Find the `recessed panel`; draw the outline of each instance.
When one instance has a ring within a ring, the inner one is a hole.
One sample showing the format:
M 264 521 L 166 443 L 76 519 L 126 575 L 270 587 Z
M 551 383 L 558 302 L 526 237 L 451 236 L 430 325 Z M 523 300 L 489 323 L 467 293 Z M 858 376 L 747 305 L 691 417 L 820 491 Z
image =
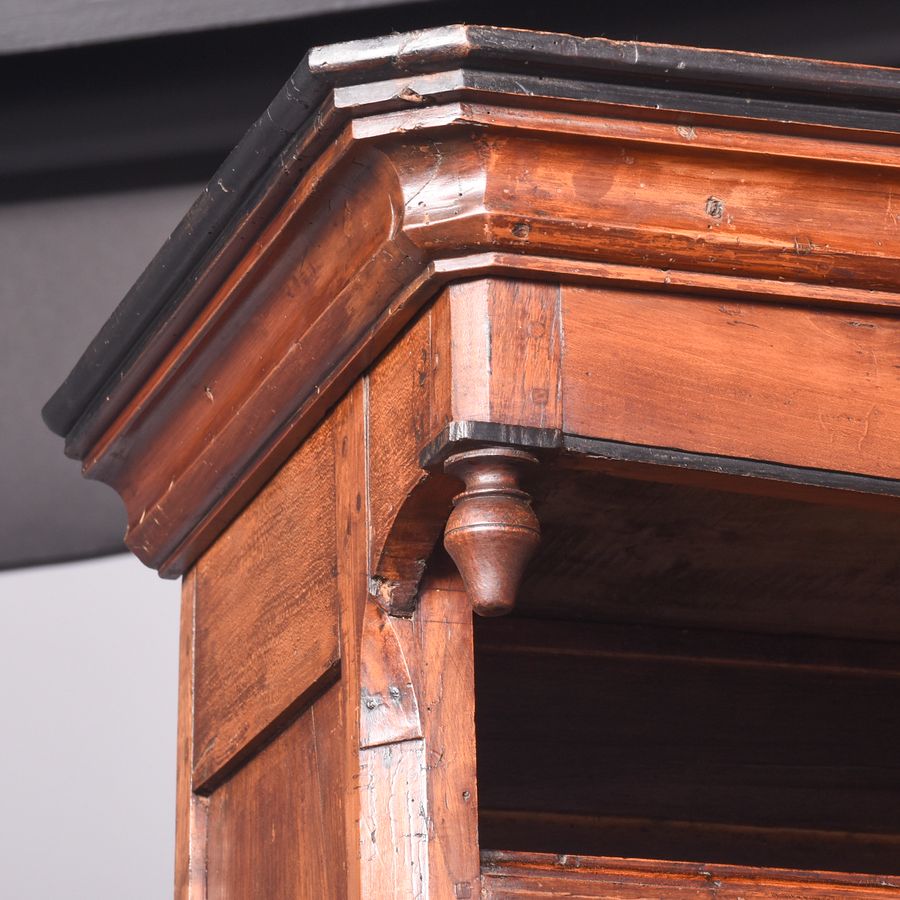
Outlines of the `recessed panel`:
M 478 622 L 476 649 L 479 829 L 482 848 L 524 850 L 893 874 L 900 858 L 900 768 L 897 761 L 900 727 L 896 700 L 900 686 L 900 654 L 891 660 L 876 646 L 868 656 L 862 647 L 834 641 L 808 643 L 697 632 L 689 646 L 682 632 L 659 629 L 632 635 L 631 630 L 584 623 L 544 623 L 518 633 L 494 634 L 508 625 Z
M 197 564 L 195 637 L 195 784 L 200 786 L 264 736 L 279 720 L 304 704 L 336 674 L 339 656 L 335 518 L 335 486 L 333 430 L 328 422 L 311 437 Z

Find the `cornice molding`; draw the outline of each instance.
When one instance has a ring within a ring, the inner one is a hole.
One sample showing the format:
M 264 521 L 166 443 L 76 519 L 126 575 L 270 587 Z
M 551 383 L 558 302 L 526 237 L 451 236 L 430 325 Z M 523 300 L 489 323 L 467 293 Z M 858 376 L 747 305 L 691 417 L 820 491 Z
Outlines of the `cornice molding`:
M 883 108 L 900 86 L 881 70 L 817 63 L 796 66 L 743 54 L 661 48 L 463 26 L 311 51 L 305 83 L 289 82 L 270 119 L 283 144 L 262 175 L 249 135 L 205 193 L 98 338 L 117 348 L 103 361 L 94 346 L 44 412 L 51 426 L 67 435 L 67 453 L 84 460 L 86 474 L 112 485 L 123 497 L 130 517 L 126 543 L 143 561 L 171 576 L 182 573 L 443 283 L 484 274 L 624 284 L 636 288 L 767 297 L 774 301 L 895 309 L 900 301 L 900 194 L 900 134 L 900 116 Z M 853 95 L 865 106 L 869 131 L 862 130 L 860 113 L 842 104 Z M 513 72 L 458 68 L 459 62 L 508 66 Z M 683 90 L 705 78 L 717 78 L 705 94 Z M 568 77 L 522 75 L 529 65 Z M 722 98 L 738 82 L 747 97 Z M 778 90 L 803 96 L 803 101 L 779 99 Z M 142 311 L 133 304 L 149 295 L 154 301 Z
M 159 331 L 167 334 L 179 326 L 183 306 L 190 312 L 198 288 L 210 290 L 224 263 L 233 262 L 260 231 L 303 172 L 350 119 L 382 109 L 404 110 L 419 96 L 425 102 L 441 102 L 449 90 L 511 92 L 532 106 L 542 98 L 580 102 L 602 100 L 652 111 L 718 114 L 765 122 L 766 131 L 781 123 L 795 128 L 807 123 L 888 133 L 900 131 L 900 82 L 894 69 L 745 53 L 618 41 L 488 27 L 458 25 L 314 48 L 226 160 L 44 409 L 46 424 L 73 444 L 73 439 L 98 409 L 111 402 L 115 386 L 137 356 L 149 351 Z M 431 76 L 435 84 L 394 90 L 391 80 Z

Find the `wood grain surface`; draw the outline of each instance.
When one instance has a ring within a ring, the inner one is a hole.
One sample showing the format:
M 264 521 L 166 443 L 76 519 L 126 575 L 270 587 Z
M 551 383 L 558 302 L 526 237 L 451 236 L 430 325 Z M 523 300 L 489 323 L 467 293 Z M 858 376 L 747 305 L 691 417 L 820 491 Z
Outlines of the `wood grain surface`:
M 282 208 L 191 320 L 183 322 L 165 354 L 144 373 L 101 433 L 77 443 L 88 475 L 109 482 L 122 494 L 129 511 L 128 546 L 170 576 L 183 572 L 297 446 L 355 380 L 443 284 L 487 273 L 551 283 L 511 289 L 511 309 L 494 314 L 531 328 L 527 341 L 505 344 L 506 329 L 496 330 L 497 371 L 516 358 L 516 382 L 546 358 L 550 368 L 524 392 L 496 393 L 494 414 L 552 428 L 563 407 L 553 392 L 559 328 L 552 283 L 599 280 L 642 289 L 692 283 L 727 307 L 749 291 L 763 304 L 806 303 L 819 306 L 897 309 L 900 237 L 893 197 L 900 192 L 895 138 L 808 125 L 789 134 L 775 122 L 752 130 L 732 118 L 703 114 L 689 122 L 610 103 L 566 109 L 536 97 L 521 105 L 445 102 L 369 115 L 350 124 L 311 166 Z M 456 397 L 484 407 L 484 363 L 457 379 Z M 795 346 L 800 326 L 769 352 L 744 335 L 759 366 Z M 484 354 L 484 324 L 469 330 L 472 363 Z M 878 325 L 870 349 L 881 358 L 887 344 Z M 757 326 L 781 328 L 779 315 L 761 313 Z M 695 340 L 683 323 L 673 327 L 674 339 Z M 837 355 L 836 378 L 852 361 Z M 864 424 L 865 409 L 846 413 Z
M 182 900 L 249 898 L 456 900 L 479 897 L 688 898 L 842 898 L 896 895 L 900 844 L 897 691 L 897 498 L 900 482 L 900 126 L 896 81 L 873 70 L 459 27 L 413 39 L 397 38 L 318 53 L 307 76 L 328 81 L 301 114 L 290 91 L 275 109 L 288 130 L 266 164 L 240 153 L 235 179 L 243 198 L 212 224 L 159 281 L 147 325 L 123 319 L 112 331 L 134 338 L 93 383 L 91 408 L 68 423 L 68 451 L 124 497 L 131 549 L 168 577 L 184 573 L 179 699 L 176 894 Z M 543 539 L 525 571 L 513 620 L 472 624 L 474 599 L 437 542 L 461 485 L 441 468 L 449 455 L 476 448 L 482 461 L 498 451 L 483 445 L 528 445 L 539 462 L 516 476 L 479 464 L 454 514 L 474 549 L 460 565 L 484 576 L 486 526 L 536 525 L 526 505 L 532 496 Z M 521 515 L 490 518 L 473 497 L 480 485 Z
M 206 900 L 206 850 L 208 798 L 194 793 L 193 770 L 194 710 L 194 624 L 196 601 L 196 570 L 185 575 L 182 586 L 179 650 L 179 696 L 178 701 L 175 854 L 175 875 L 174 894 L 175 900 Z
M 516 898 L 579 898 L 583 900 L 647 900 L 651 898 L 684 898 L 688 900 L 755 900 L 811 898 L 815 900 L 845 900 L 893 897 L 900 886 L 898 879 L 878 876 L 835 876 L 828 873 L 757 869 L 742 867 L 684 863 L 661 864 L 655 861 L 516 853 L 484 853 L 483 897 L 487 900 L 512 900 Z
M 744 302 L 682 298 L 646 293 L 564 288 L 563 303 L 566 343 L 562 374 L 566 432 L 644 444 L 897 478 L 900 468 L 894 449 L 900 441 L 900 322 L 890 317 Z
M 337 751 L 327 723 L 335 722 L 332 707 L 337 691 L 333 688 L 210 796 L 207 862 L 207 898 L 211 899 L 264 897 L 279 900 L 302 898 L 336 898 L 344 895 L 342 846 L 333 839 L 341 832 L 343 796 L 328 779 L 330 755 Z M 316 721 L 320 712 L 326 726 Z
M 433 315 L 434 353 L 448 360 L 450 373 L 448 402 L 451 419 L 458 420 L 510 422 L 529 427 L 553 429 L 562 427 L 560 372 L 561 327 L 560 292 L 557 284 L 486 278 L 450 285 L 435 304 Z
M 197 565 L 197 608 L 195 616 L 194 776 L 197 787 L 223 775 L 223 768 L 235 764 L 336 677 L 340 659 L 338 602 L 336 580 L 334 429 L 329 421 L 315 433 Z
M 369 466 L 367 442 L 367 380 L 361 380 L 347 395 L 333 413 L 336 502 L 334 523 L 336 547 L 337 589 L 340 607 L 341 680 L 337 686 L 340 701 L 333 709 L 332 720 L 328 723 L 334 737 L 323 768 L 330 789 L 342 795 L 343 823 L 329 838 L 334 864 L 343 868 L 347 900 L 361 898 L 361 850 L 359 774 L 360 770 L 359 748 L 360 742 L 359 704 L 360 700 L 360 646 L 364 608 L 368 597 L 367 580 L 370 533 L 370 507 L 367 490 Z
M 459 483 L 452 478 L 426 472 L 419 462 L 420 449 L 438 435 L 451 417 L 452 390 L 450 380 L 453 367 L 449 336 L 444 330 L 450 320 L 448 297 L 444 291 L 427 312 L 417 319 L 378 362 L 368 377 L 368 439 L 370 474 L 368 483 L 371 508 L 371 591 L 385 610 L 400 615 L 410 615 L 415 606 L 417 590 L 426 561 L 438 544 Z
M 428 707 L 423 722 L 428 774 L 429 832 L 428 852 L 430 897 L 449 900 L 478 896 L 479 865 L 478 850 L 478 802 L 476 778 L 475 701 L 471 603 L 456 573 L 440 574 L 445 563 L 438 562 L 437 573 L 424 585 L 414 620 L 416 639 L 421 650 L 413 670 L 417 686 Z
M 233 151 L 45 410 L 48 423 L 73 444 L 89 439 L 117 409 L 122 396 L 95 397 L 104 384 L 127 381 L 135 369 L 147 371 L 149 349 L 180 314 L 190 313 L 214 286 L 212 274 L 232 264 L 255 239 L 319 153 L 332 145 L 347 121 L 378 111 L 396 111 L 454 100 L 533 105 L 570 112 L 579 109 L 615 115 L 616 105 L 648 120 L 679 122 L 678 140 L 704 141 L 696 126 L 717 116 L 758 129 L 762 119 L 771 133 L 809 134 L 803 123 L 828 124 L 834 133 L 868 129 L 882 136 L 900 130 L 895 73 L 887 69 L 752 54 L 460 25 L 413 34 L 399 34 L 314 49 Z M 182 290 L 185 277 L 194 281 L 186 295 Z

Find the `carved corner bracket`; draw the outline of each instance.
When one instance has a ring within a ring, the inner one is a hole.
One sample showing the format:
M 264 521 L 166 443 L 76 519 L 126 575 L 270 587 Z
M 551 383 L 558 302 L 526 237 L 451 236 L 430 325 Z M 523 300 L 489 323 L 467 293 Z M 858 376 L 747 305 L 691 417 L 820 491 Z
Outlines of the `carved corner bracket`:
M 505 447 L 487 447 L 454 454 L 444 464 L 445 472 L 463 480 L 466 489 L 453 498 L 453 510 L 445 527 L 444 546 L 458 568 L 475 612 L 483 616 L 500 616 L 512 610 L 525 567 L 540 542 L 539 522 L 531 506 L 531 498 L 520 486 L 521 472 L 538 460 L 526 451 Z

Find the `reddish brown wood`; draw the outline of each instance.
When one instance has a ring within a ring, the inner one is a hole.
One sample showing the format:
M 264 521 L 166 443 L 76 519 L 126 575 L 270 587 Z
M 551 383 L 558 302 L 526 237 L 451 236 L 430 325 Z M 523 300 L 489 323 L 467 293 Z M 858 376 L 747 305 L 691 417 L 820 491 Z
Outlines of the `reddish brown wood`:
M 434 343 L 443 333 L 436 335 L 431 311 L 420 318 L 397 342 L 373 370 L 368 381 L 368 426 L 370 457 L 370 491 L 372 518 L 371 592 L 388 612 L 410 616 L 427 559 L 435 548 L 447 517 L 455 485 L 452 479 L 429 477 L 418 461 L 420 448 L 435 438 L 449 419 L 449 397 L 439 402 L 435 397 L 441 389 L 436 383 L 450 370 L 450 360 Z
M 357 768 L 348 771 L 346 757 L 348 732 L 351 728 L 345 696 L 345 684 L 332 685 L 311 707 L 314 734 L 313 748 L 319 792 L 319 813 L 315 812 L 315 805 L 309 815 L 318 817 L 324 841 L 324 857 L 313 866 L 321 864 L 327 871 L 323 880 L 330 894 L 340 898 L 357 896 L 359 875 L 354 842 L 349 839 L 356 836 L 359 815 L 355 792 L 350 787 Z M 294 807 L 294 814 L 306 815 L 306 809 L 302 803 Z M 301 852 L 305 855 L 307 851 L 306 843 L 301 841 Z M 298 892 L 301 897 L 315 895 L 311 889 L 307 894 Z
M 434 575 L 424 584 L 414 621 L 417 645 L 420 649 L 414 669 L 417 687 L 427 706 L 428 713 L 423 722 L 428 774 L 429 828 L 429 881 L 431 897 L 462 900 L 479 896 L 478 811 L 476 771 L 474 660 L 472 649 L 472 622 L 471 602 L 457 574 Z
M 358 785 L 360 728 L 359 718 L 360 646 L 363 618 L 367 595 L 366 578 L 369 554 L 368 450 L 366 442 L 367 422 L 367 384 L 363 380 L 352 389 L 333 413 L 336 492 L 335 518 L 337 585 L 340 607 L 341 677 L 338 687 L 340 701 L 333 713 L 335 740 L 328 754 L 327 790 L 338 790 L 342 796 L 343 821 L 339 830 L 331 839 L 345 873 L 347 900 L 356 900 L 361 897 L 360 832 L 360 813 Z M 325 727 L 324 717 L 317 717 L 317 727 Z
M 271 493 L 284 498 L 272 506 L 274 530 L 260 541 L 273 573 L 293 570 L 299 539 L 327 548 L 329 522 L 333 520 L 336 573 L 335 590 L 341 606 L 340 685 L 328 693 L 330 705 L 313 707 L 317 735 L 331 747 L 320 759 L 320 777 L 341 788 L 346 799 L 325 825 L 351 896 L 381 896 L 400 889 L 412 897 L 426 889 L 440 897 L 441 884 L 470 884 L 477 826 L 472 789 L 464 805 L 454 785 L 474 780 L 474 762 L 466 733 L 465 675 L 442 707 L 447 672 L 471 668 L 471 650 L 446 633 L 453 604 L 440 611 L 427 565 L 455 480 L 420 468 L 419 453 L 447 422 L 466 387 L 457 365 L 481 378 L 480 369 L 467 361 L 484 357 L 485 348 L 467 341 L 465 329 L 453 331 L 477 309 L 485 310 L 492 337 L 486 349 L 493 365 L 486 383 L 486 412 L 502 407 L 511 421 L 531 417 L 530 387 L 554 378 L 554 356 L 564 362 L 564 348 L 542 336 L 525 374 L 515 366 L 514 331 L 540 319 L 556 289 L 492 279 L 446 291 L 337 408 L 333 418 L 310 441 L 272 483 Z M 571 457 L 563 469 L 555 462 L 534 469 L 537 497 L 552 521 L 550 556 L 563 547 L 581 581 L 539 559 L 524 592 L 530 610 L 539 599 L 545 614 L 615 608 L 616 589 L 593 598 L 590 587 L 609 575 L 595 571 L 588 545 L 619 554 L 631 538 L 616 519 L 597 518 L 602 540 L 590 529 L 606 498 L 614 504 L 638 501 L 610 488 L 610 476 L 647 479 L 647 467 Z M 536 832 L 584 847 L 589 834 L 613 833 L 639 847 L 648 828 L 661 829 L 658 821 L 640 817 L 497 808 L 490 782 L 481 823 L 489 840 L 502 833 L 527 845 Z M 752 844 L 789 847 L 794 855 L 832 847 L 836 859 L 859 837 L 813 829 L 766 832 L 764 840 L 743 825 L 680 820 L 664 825 L 670 846 Z M 409 601 L 400 620 L 371 605 L 364 616 L 367 587 L 379 592 L 384 572 L 403 572 Z M 304 711 L 312 696 L 300 692 L 238 759 L 251 768 L 265 743 Z M 773 616 L 762 608 L 741 621 L 734 606 L 716 604 L 689 622 L 725 621 L 767 627 Z M 876 548 L 888 535 L 874 519 L 861 512 L 853 528 Z M 284 581 L 264 575 L 242 583 L 259 584 L 249 595 L 270 602 Z M 694 472 L 685 483 L 691 490 L 728 485 L 717 474 Z M 849 627 L 834 611 L 819 608 L 815 621 L 831 632 Z M 664 590 L 632 613 L 665 618 Z M 741 520 L 738 528 L 765 529 L 776 507 Z M 227 767 L 205 787 L 216 795 L 239 776 Z M 860 628 L 880 612 L 862 613 L 876 592 L 869 587 L 856 607 Z M 439 767 L 430 766 L 430 746 L 454 736 Z M 247 534 L 262 534 L 256 503 L 245 512 Z M 787 535 L 780 543 L 799 565 L 805 557 L 803 547 Z M 729 504 L 708 508 L 700 504 L 698 522 L 715 522 Z M 803 527 L 804 517 L 782 511 L 776 515 L 788 531 Z M 640 501 L 664 523 L 662 495 Z M 798 604 L 792 599 L 784 605 L 786 621 L 797 625 Z M 425 605 L 430 604 L 434 636 L 424 643 Z M 896 843 L 892 834 L 864 837 L 884 844 L 885 853 Z M 572 690 L 547 676 L 544 681 L 562 696 Z M 255 571 L 253 553 L 240 562 L 240 573 Z M 635 522 L 637 538 L 649 553 L 654 546 Z M 702 547 L 709 538 L 684 535 L 685 545 Z M 830 540 L 826 517 L 819 516 L 819 538 Z M 706 551 L 710 559 L 728 558 L 711 542 Z M 672 500 L 691 519 L 693 501 Z M 861 565 L 876 582 L 884 566 Z M 848 562 L 863 558 L 843 539 Z M 554 730 L 552 717 L 544 716 L 535 727 Z M 574 533 L 557 533 L 561 521 L 571 521 Z M 248 788 L 248 803 L 264 789 L 258 785 Z M 755 492 L 771 492 L 765 484 L 748 482 Z M 747 538 L 757 558 L 765 547 Z M 303 513 L 310 506 L 324 509 L 324 516 Z M 535 632 L 548 640 L 552 632 L 544 625 Z M 566 771 L 591 777 L 571 763 Z M 541 693 L 536 686 L 524 692 L 533 698 Z M 739 670 L 739 659 L 721 662 Z M 683 599 L 677 610 L 691 612 Z M 298 490 L 318 499 L 302 500 Z M 290 516 L 277 511 L 289 503 Z M 299 568 L 291 580 L 304 581 Z M 544 672 L 542 662 L 528 671 Z M 578 681 L 592 684 L 587 672 Z
M 441 343 L 441 351 L 449 363 L 449 390 L 446 398 L 449 403 L 452 419 L 490 421 L 492 367 L 490 363 L 492 331 L 491 306 L 492 280 L 481 280 L 450 285 L 436 306 L 445 308 L 443 328 L 436 336 Z
M 895 598 L 900 421 L 900 160 L 892 82 L 880 71 L 460 28 L 313 53 L 310 79 L 328 76 L 308 119 L 270 168 L 242 173 L 255 190 L 198 252 L 180 286 L 168 285 L 142 339 L 118 350 L 127 363 L 70 431 L 68 450 L 125 499 L 129 547 L 166 576 L 187 572 L 182 613 L 176 890 L 180 898 L 460 898 L 526 896 L 759 898 L 881 896 L 900 887 L 894 878 L 666 862 L 666 857 L 890 870 L 898 843 L 894 647 L 900 628 Z M 479 829 L 486 847 L 656 855 L 652 861 L 489 854 L 479 859 Z M 510 611 L 510 622 L 472 619 Z M 295 102 L 294 84 L 273 122 Z
M 559 366 L 561 333 L 560 290 L 557 284 L 489 278 L 450 285 L 437 300 L 432 313 L 433 355 L 446 359 L 449 375 L 434 402 L 440 412 L 447 411 L 437 424 L 444 425 L 448 419 L 508 422 L 530 427 L 551 429 L 562 428 L 562 420 Z
M 422 727 L 416 691 L 413 685 L 407 660 L 395 629 L 400 625 L 378 605 L 371 603 L 366 606 L 361 641 L 360 680 L 360 747 L 365 748 L 422 738 Z
M 335 532 L 330 526 L 335 514 L 335 464 L 333 428 L 330 422 L 321 427 L 196 566 L 194 725 L 194 784 L 201 787 L 243 757 L 335 679 L 340 661 Z
M 539 522 L 530 505 L 530 497 L 519 486 L 521 469 L 538 461 L 532 456 L 522 451 L 506 448 L 486 448 L 452 455 L 445 463 L 445 471 L 465 482 L 465 490 L 453 499 L 454 508 L 448 520 L 444 534 L 444 545 L 458 567 L 474 610 L 481 616 L 503 615 L 511 611 L 524 570 L 540 539 Z
M 792 135 L 775 123 L 752 131 L 721 117 L 694 116 L 690 126 L 622 108 L 584 106 L 584 113 L 451 103 L 359 120 L 324 153 L 297 187 L 297 191 L 233 272 L 92 447 L 83 448 L 87 473 L 117 487 L 129 505 L 129 545 L 146 561 L 178 575 L 252 496 L 421 305 L 447 281 L 486 272 L 529 273 L 531 278 L 598 278 L 634 286 L 693 284 L 730 302 L 736 292 L 752 292 L 764 301 L 790 297 L 801 302 L 895 308 L 900 232 L 889 209 L 898 189 L 896 146 L 884 137 L 865 142 L 852 132 L 809 126 Z M 537 396 L 504 401 L 496 409 L 552 413 L 548 384 L 540 383 Z M 706 212 L 711 195 L 725 203 L 721 217 Z
M 196 570 L 192 571 L 185 576 L 182 587 L 180 630 L 178 722 L 178 741 L 176 800 L 175 865 L 175 900 L 206 900 L 206 830 L 208 799 L 193 792 L 194 690 L 194 623 L 196 600 Z
M 316 725 L 316 711 L 328 709 L 333 701 L 327 694 L 313 707 L 309 708 L 261 752 L 213 793 L 209 800 L 207 895 L 210 900 L 233 897 L 310 898 L 341 897 L 344 859 L 341 842 L 334 842 L 340 831 L 342 794 L 324 781 L 322 763 L 335 748 L 329 734 Z M 327 711 L 324 718 L 333 721 Z
M 562 394 L 559 368 L 561 357 L 561 292 L 558 284 L 492 279 L 487 282 L 493 326 L 489 358 L 492 375 L 492 394 L 489 420 L 515 423 L 528 427 L 554 429 L 562 427 Z
M 662 864 L 644 860 L 628 860 L 597 857 L 557 856 L 505 852 L 483 854 L 484 879 L 483 896 L 486 900 L 510 900 L 514 898 L 573 897 L 596 900 L 645 900 L 649 897 L 673 897 L 703 900 L 710 898 L 729 900 L 767 900 L 774 897 L 783 900 L 807 897 L 817 900 L 851 900 L 855 898 L 893 897 L 900 886 L 900 880 L 883 876 L 845 875 L 837 876 L 827 873 L 687 863 Z
M 807 467 L 858 472 L 895 479 L 900 473 L 895 448 L 900 440 L 900 396 L 897 391 L 900 356 L 900 321 L 883 316 L 774 306 L 770 304 L 672 297 L 650 293 L 564 288 L 563 315 L 567 337 L 563 365 L 563 389 L 566 400 L 565 429 L 573 433 L 730 456 L 770 460 Z
M 392 717 L 397 730 L 391 735 L 386 727 L 379 733 L 380 745 L 363 747 L 360 753 L 363 897 L 430 898 L 452 899 L 478 896 L 479 876 L 471 604 L 449 562 L 437 560 L 436 572 L 424 575 L 419 601 L 411 620 L 388 617 L 377 607 L 372 615 L 394 631 L 391 640 L 403 649 L 422 720 L 418 734 L 401 713 Z M 362 645 L 363 656 L 378 649 L 384 637 L 375 646 Z

